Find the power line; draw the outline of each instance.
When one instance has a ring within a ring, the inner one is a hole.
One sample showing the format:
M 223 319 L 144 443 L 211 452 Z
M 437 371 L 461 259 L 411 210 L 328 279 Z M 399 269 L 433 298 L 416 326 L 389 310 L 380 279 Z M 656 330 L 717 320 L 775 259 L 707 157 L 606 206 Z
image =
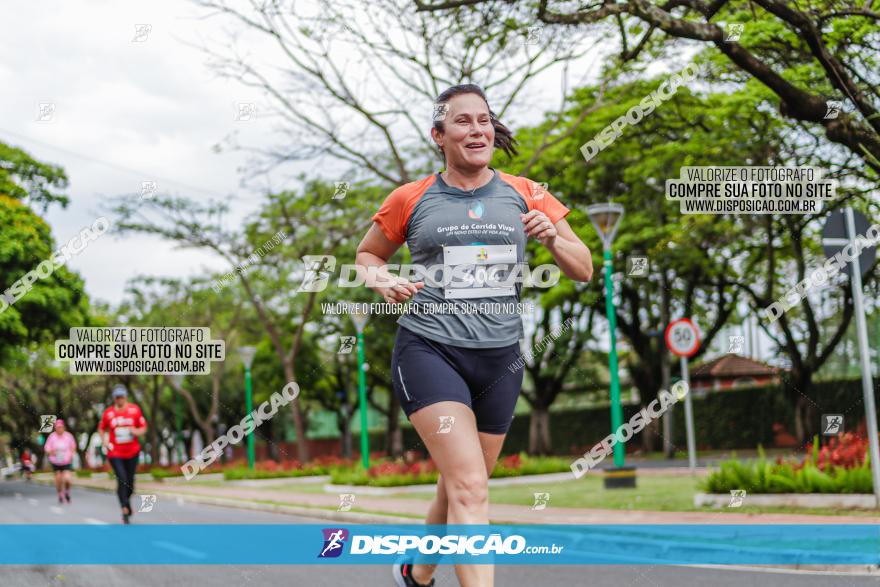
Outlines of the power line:
M 212 191 L 188 185 L 185 183 L 141 171 L 111 162 L 106 161 L 30 137 L 0 127 L 0 133 L 4 133 L 22 140 L 28 141 L 60 152 L 127 173 L 139 175 L 143 180 L 158 180 L 165 184 L 174 185 L 193 191 L 199 192 L 221 198 L 226 198 L 228 194 L 222 195 Z

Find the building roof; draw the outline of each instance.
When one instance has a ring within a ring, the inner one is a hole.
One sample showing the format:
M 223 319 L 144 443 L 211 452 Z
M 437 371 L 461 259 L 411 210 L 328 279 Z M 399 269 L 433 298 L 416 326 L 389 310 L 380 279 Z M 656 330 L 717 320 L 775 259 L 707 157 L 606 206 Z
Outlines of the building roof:
M 779 374 L 779 369 L 762 362 L 732 353 L 728 353 L 717 358 L 692 367 L 690 375 L 691 379 L 734 378 L 748 376 L 773 376 Z

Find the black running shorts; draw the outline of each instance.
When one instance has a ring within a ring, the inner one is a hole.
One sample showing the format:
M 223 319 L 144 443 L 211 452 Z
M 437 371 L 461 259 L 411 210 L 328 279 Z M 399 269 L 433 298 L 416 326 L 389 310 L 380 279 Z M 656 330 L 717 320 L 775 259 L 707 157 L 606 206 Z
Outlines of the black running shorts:
M 452 346 L 424 338 L 401 326 L 398 329 L 391 361 L 393 388 L 407 417 L 422 408 L 441 401 L 456 401 L 468 406 L 474 411 L 478 431 L 495 434 L 505 434 L 510 427 L 523 379 L 523 370 L 517 362 L 521 356 L 519 343 L 499 348 L 476 349 Z

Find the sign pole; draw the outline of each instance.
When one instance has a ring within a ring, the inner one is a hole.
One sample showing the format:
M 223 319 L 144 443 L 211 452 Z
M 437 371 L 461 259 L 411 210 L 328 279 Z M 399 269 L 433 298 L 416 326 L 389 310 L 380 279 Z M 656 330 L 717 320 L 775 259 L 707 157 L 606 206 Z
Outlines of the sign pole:
M 860 264 L 857 256 L 852 262 L 852 269 L 851 284 L 854 301 L 861 369 L 863 391 L 866 413 L 873 486 L 876 507 L 880 509 L 880 447 L 878 447 L 878 428 L 869 353 L 870 354 L 864 308 Z M 856 247 L 856 234 L 854 217 L 852 208 L 846 208 L 845 215 L 849 242 Z
M 695 473 L 696 465 L 696 452 L 692 400 L 692 394 L 689 392 L 690 388 L 690 383 L 687 357 L 683 356 L 680 359 L 681 363 L 682 379 L 686 385 L 688 392 L 685 397 L 685 408 L 686 430 L 687 446 L 688 452 L 689 468 L 692 474 Z
M 692 396 L 690 392 L 690 381 L 688 367 L 688 359 L 696 354 L 700 347 L 699 333 L 693 322 L 688 318 L 681 318 L 670 323 L 666 329 L 665 338 L 668 349 L 674 354 L 680 357 L 680 362 L 682 374 L 682 380 L 686 386 L 687 392 L 685 399 L 685 418 L 689 468 L 691 475 L 695 473 L 697 461 L 693 415 Z

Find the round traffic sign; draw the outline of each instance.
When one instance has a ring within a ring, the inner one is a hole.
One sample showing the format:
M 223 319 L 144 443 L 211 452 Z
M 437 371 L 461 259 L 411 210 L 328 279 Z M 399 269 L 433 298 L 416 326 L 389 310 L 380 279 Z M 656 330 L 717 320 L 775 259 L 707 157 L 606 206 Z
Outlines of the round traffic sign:
M 670 323 L 667 327 L 665 333 L 665 338 L 668 349 L 674 354 L 680 357 L 691 357 L 698 351 L 700 344 L 698 330 L 691 320 L 687 318 L 682 318 Z

